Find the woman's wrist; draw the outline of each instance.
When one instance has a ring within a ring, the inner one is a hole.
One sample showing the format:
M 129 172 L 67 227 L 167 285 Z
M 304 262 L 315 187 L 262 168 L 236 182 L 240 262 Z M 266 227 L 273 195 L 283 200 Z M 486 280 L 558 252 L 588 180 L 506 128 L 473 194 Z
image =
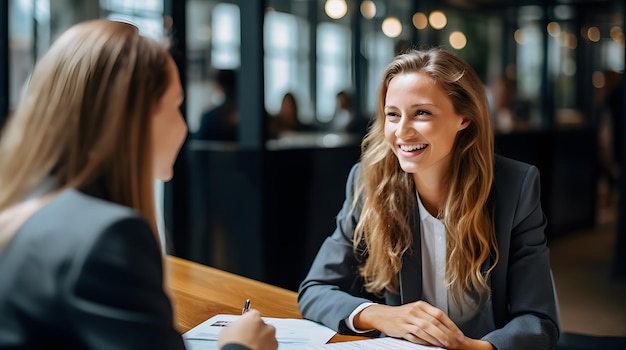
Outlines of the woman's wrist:
M 468 338 L 466 338 L 466 344 L 469 345 L 463 349 L 470 350 L 495 350 L 495 347 L 490 343 L 486 341 Z
M 357 329 L 366 330 L 370 330 L 377 329 L 375 325 L 373 320 L 377 319 L 375 315 L 378 309 L 386 306 L 378 304 L 373 304 L 368 306 L 359 312 L 353 319 L 353 326 Z

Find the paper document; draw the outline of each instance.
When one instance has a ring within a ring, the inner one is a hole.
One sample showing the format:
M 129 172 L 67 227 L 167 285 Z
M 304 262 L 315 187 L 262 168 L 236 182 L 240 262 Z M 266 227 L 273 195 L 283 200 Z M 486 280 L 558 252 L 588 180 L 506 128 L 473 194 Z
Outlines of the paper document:
M 438 349 L 445 350 L 439 347 L 419 345 L 405 340 L 388 337 L 379 338 L 344 342 L 340 342 L 316 346 L 309 346 L 300 348 L 303 350 L 376 350 L 386 350 L 390 349 L 399 350 L 436 350 Z
M 295 350 L 308 349 L 308 346 L 316 346 L 326 344 L 336 333 L 336 332 L 318 323 L 309 320 L 289 318 L 275 318 L 261 317 L 265 322 L 272 325 L 276 328 L 276 335 L 279 350 Z M 218 349 L 217 342 L 219 333 L 224 327 L 240 318 L 240 315 L 233 315 L 219 314 L 207 320 L 182 335 L 189 350 L 201 349 L 205 350 L 210 349 Z

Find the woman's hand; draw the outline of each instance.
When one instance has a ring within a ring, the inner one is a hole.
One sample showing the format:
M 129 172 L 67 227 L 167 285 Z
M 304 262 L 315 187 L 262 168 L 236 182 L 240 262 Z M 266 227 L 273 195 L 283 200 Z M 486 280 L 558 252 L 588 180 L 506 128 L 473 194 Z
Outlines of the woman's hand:
M 427 345 L 432 345 L 449 349 L 493 349 L 490 343 L 467 338 L 450 318 L 441 310 L 423 301 L 419 301 L 399 306 L 391 306 L 376 304 L 363 309 L 354 319 L 354 326 L 358 329 L 376 329 L 388 336 L 405 339 L 418 344 Z
M 266 324 L 261 318 L 258 310 L 251 309 L 242 315 L 240 319 L 224 328 L 219 334 L 218 347 L 221 348 L 225 345 L 231 343 L 235 343 L 243 345 L 253 350 L 273 350 L 277 349 L 278 345 L 275 335 L 275 328 L 271 325 Z

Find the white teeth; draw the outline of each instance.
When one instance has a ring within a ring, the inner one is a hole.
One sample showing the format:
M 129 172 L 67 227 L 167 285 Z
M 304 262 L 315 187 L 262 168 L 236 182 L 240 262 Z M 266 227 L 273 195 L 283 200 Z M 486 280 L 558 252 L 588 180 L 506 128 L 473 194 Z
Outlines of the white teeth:
M 424 144 L 419 144 L 417 145 L 400 145 L 400 149 L 403 151 L 405 151 L 409 152 L 425 148 L 428 145 Z

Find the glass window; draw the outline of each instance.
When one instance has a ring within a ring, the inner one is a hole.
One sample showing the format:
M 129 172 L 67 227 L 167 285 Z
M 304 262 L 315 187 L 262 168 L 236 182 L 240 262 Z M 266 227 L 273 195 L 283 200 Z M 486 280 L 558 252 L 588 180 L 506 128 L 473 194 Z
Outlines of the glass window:
M 163 38 L 164 29 L 163 12 L 163 0 L 150 0 L 146 1 L 136 0 L 100 0 L 100 6 L 104 13 L 104 17 L 112 20 L 129 22 L 137 26 L 141 34 L 159 40 Z
M 271 115 L 279 114 L 284 95 L 291 92 L 296 100 L 299 120 L 310 122 L 314 113 L 311 103 L 309 48 L 309 25 L 306 20 L 292 14 L 275 11 L 271 11 L 266 14 L 264 26 L 265 66 L 265 104 L 267 112 Z
M 102 11 L 109 18 L 129 21 L 137 24 L 143 34 L 157 38 L 161 38 L 163 33 L 163 0 L 139 1 L 91 0 L 78 2 L 71 0 L 34 0 L 30 1 L 16 0 L 9 0 L 9 64 L 10 68 L 9 85 L 9 110 L 13 110 L 18 102 L 22 91 L 37 59 L 43 55 L 59 34 L 74 24 L 81 21 L 100 17 Z
M 202 135 L 206 129 L 199 131 L 203 114 L 214 111 L 228 99 L 223 80 L 227 78 L 231 87 L 235 86 L 235 73 L 238 69 L 240 64 L 241 27 L 239 6 L 233 3 L 213 1 L 201 1 L 187 1 L 187 85 L 185 89 L 187 111 L 186 115 L 190 133 L 201 132 L 194 137 L 205 139 L 218 139 L 222 141 L 236 141 L 236 116 L 233 117 L 234 121 L 223 125 L 223 130 L 214 130 L 216 135 Z M 228 95 L 230 99 L 235 91 Z M 205 122 L 205 126 L 210 125 Z
M 208 121 L 209 117 L 202 122 L 203 116 L 212 111 L 217 112 L 218 108 L 234 98 L 235 91 L 236 72 L 240 65 L 240 10 L 238 5 L 229 2 L 193 0 L 186 3 L 186 31 L 187 57 L 186 116 L 189 129 L 194 138 L 210 140 L 227 141 L 236 141 L 237 133 L 237 116 L 235 107 L 229 113 L 232 117 L 225 123 Z
M 102 9 L 124 13 L 130 13 L 143 14 L 152 12 L 153 13 L 163 13 L 163 0 L 101 0 L 100 2 Z
M 9 90 L 10 94 L 9 99 L 9 110 L 13 110 L 16 106 L 19 100 L 22 91 L 34 65 L 35 55 L 33 51 L 34 47 L 34 39 L 33 12 L 35 11 L 32 2 L 27 2 L 12 0 L 9 3 Z
M 516 32 L 516 38 L 518 45 L 516 62 L 517 96 L 520 102 L 526 104 L 526 108 L 520 108 L 520 115 L 517 117 L 527 121 L 533 127 L 538 127 L 541 121 L 540 108 L 539 104 L 541 100 L 540 96 L 542 71 L 544 62 L 543 58 L 544 54 L 543 45 L 543 29 L 539 21 L 522 21 L 519 28 Z
M 211 42 L 212 46 L 211 54 L 212 58 L 212 64 L 215 68 L 222 69 L 235 69 L 239 67 L 240 63 L 240 18 L 239 7 L 234 4 L 222 3 L 216 5 L 212 11 L 211 32 L 214 38 Z
M 367 72 L 367 85 L 365 91 L 366 97 L 364 103 L 365 113 L 373 116 L 376 112 L 376 100 L 381 78 L 386 67 L 393 60 L 394 54 L 394 41 L 380 32 L 370 32 L 365 35 L 362 41 L 363 50 L 366 54 L 366 59 L 368 63 Z
M 78 2 L 71 0 L 9 0 L 9 100 L 9 110 L 13 110 L 16 106 L 37 59 L 46 52 L 51 43 L 59 34 L 72 25 L 80 21 L 99 17 L 99 0 L 91 0 Z
M 317 119 L 321 122 L 330 122 L 334 115 L 336 104 L 336 95 L 341 91 L 350 89 L 352 85 L 351 42 L 351 33 L 350 29 L 338 24 L 327 22 L 323 22 L 318 25 L 317 34 L 317 55 L 318 59 L 317 82 Z
M 625 66 L 624 59 L 624 34 L 616 34 L 614 38 L 608 39 L 603 42 L 603 53 L 601 56 L 606 60 L 605 64 L 607 68 L 613 71 L 623 71 Z M 621 27 L 616 26 L 611 28 L 612 32 L 622 33 Z

